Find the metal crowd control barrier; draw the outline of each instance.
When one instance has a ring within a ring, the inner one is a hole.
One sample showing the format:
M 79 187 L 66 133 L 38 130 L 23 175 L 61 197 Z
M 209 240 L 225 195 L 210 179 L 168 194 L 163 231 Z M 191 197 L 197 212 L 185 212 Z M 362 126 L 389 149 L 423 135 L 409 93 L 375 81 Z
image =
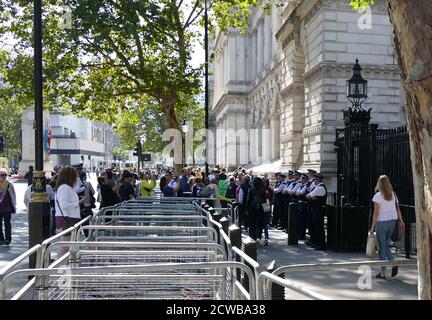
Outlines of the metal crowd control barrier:
M 122 298 L 133 299 L 182 299 L 186 298 L 197 299 L 256 299 L 257 263 L 232 245 L 223 225 L 215 220 L 211 213 L 216 213 L 214 217 L 221 217 L 218 213 L 228 209 L 222 208 L 212 211 L 204 209 L 197 200 L 191 205 L 191 198 L 167 200 L 170 203 L 148 198 L 144 200 L 134 200 L 103 209 L 93 217 L 89 217 L 74 226 L 45 241 L 39 246 L 21 256 L 19 261 L 26 259 L 29 255 L 37 253 L 37 269 L 13 271 L 12 264 L 1 270 L 0 298 L 5 298 L 9 283 L 15 279 L 26 276 L 35 276 L 11 298 L 20 300 L 29 293 L 36 293 L 36 299 L 118 299 Z M 246 264 L 232 261 L 234 254 L 242 255 L 242 259 L 254 267 L 254 274 Z M 240 272 L 247 275 L 247 283 L 241 283 L 237 277 Z M 51 259 L 54 251 L 59 251 L 55 260 Z M 88 237 L 84 236 L 84 231 L 88 231 Z M 90 220 L 90 225 L 82 225 Z
M 349 262 L 328 263 L 314 264 L 304 264 L 283 266 L 270 273 L 266 272 L 262 272 L 257 279 L 257 298 L 260 300 L 271 299 L 270 295 L 265 296 L 265 292 L 271 292 L 272 283 L 278 284 L 284 287 L 298 292 L 313 299 L 324 300 L 328 300 L 329 298 L 312 290 L 308 289 L 297 283 L 288 279 L 279 278 L 279 275 L 293 272 L 297 272 L 338 269 L 348 269 L 357 268 L 362 266 L 377 267 L 385 267 L 411 265 L 417 265 L 417 259 L 402 259 L 404 260 L 381 261 L 371 261 Z M 264 280 L 268 280 L 265 283 Z
M 76 299 L 206 299 L 256 299 L 256 293 L 254 289 L 254 276 L 250 269 L 243 264 L 236 262 L 212 262 L 208 263 L 174 263 L 114 266 L 40 269 L 27 269 L 15 271 L 6 275 L 2 282 L 2 287 L 5 291 L 9 282 L 19 277 L 35 276 L 35 289 L 37 298 L 41 300 Z M 249 279 L 249 292 L 236 280 L 234 274 L 238 268 L 247 274 Z
M 113 241 L 117 240 L 122 241 L 159 241 L 200 242 L 217 242 L 217 233 L 213 228 L 207 227 L 199 227 L 181 226 L 177 227 L 169 226 L 128 226 L 90 225 L 82 226 L 76 231 L 76 239 L 85 230 L 89 230 L 89 235 L 86 241 Z
M 214 243 L 189 243 L 167 242 L 67 242 L 57 242 L 53 244 L 46 250 L 43 259 L 43 267 L 50 266 L 50 260 L 49 258 L 51 251 L 56 250 L 60 247 L 71 247 L 69 258 L 65 261 L 68 265 L 81 266 L 123 265 L 147 263 L 180 262 L 203 262 L 226 261 L 227 257 L 225 250 L 221 245 Z

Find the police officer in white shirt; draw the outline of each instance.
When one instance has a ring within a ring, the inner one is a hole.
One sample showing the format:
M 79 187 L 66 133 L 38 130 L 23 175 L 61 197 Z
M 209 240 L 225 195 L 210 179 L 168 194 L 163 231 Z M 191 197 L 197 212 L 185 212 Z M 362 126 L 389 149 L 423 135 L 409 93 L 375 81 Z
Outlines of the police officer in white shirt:
M 283 202 L 282 193 L 285 188 L 287 184 L 286 179 L 286 175 L 279 172 L 278 177 L 278 184 L 274 190 L 274 207 L 273 214 L 272 227 L 273 227 L 277 228 L 279 225 L 281 217 L 281 213 L 283 208 Z
M 80 199 L 84 196 L 85 186 L 84 182 L 82 181 L 80 176 L 83 171 L 83 163 L 78 164 L 72 165 L 77 171 L 78 174 L 77 177 L 76 181 L 74 185 L 74 188 L 80 198 Z
M 314 250 L 325 250 L 326 248 L 325 236 L 324 223 L 324 214 L 323 207 L 326 203 L 327 189 L 323 182 L 322 184 L 323 176 L 318 173 L 315 176 L 315 187 L 310 193 L 305 196 L 310 201 L 310 205 L 313 223 L 312 228 L 311 241 L 310 245 L 316 249 Z
M 288 189 L 288 194 L 291 196 L 296 196 L 296 192 L 302 187 L 301 173 L 297 171 L 295 171 L 295 182 L 291 184 L 291 188 Z

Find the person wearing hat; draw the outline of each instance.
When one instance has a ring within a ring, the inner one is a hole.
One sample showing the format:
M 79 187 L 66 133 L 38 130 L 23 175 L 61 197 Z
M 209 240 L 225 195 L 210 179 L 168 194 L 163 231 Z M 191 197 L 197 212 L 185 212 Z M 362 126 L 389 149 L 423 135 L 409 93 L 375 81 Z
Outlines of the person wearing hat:
M 300 172 L 296 171 L 295 172 L 294 178 L 295 177 L 294 181 L 291 185 L 287 192 L 291 197 L 291 199 L 295 199 L 296 195 L 296 193 L 302 186 L 302 181 L 301 177 L 302 175 Z
M 301 187 L 296 191 L 295 195 L 298 200 L 298 240 L 305 240 L 305 237 L 308 219 L 307 201 L 306 196 L 309 193 L 307 189 L 309 179 L 307 174 L 302 174 L 301 179 Z
M 316 250 L 325 250 L 326 246 L 324 224 L 324 212 L 323 207 L 326 203 L 327 189 L 323 182 L 323 176 L 318 173 L 315 176 L 315 187 L 306 197 L 310 203 L 311 210 L 312 216 L 312 238 L 310 244 Z
M 76 181 L 74 185 L 74 188 L 79 197 L 83 197 L 84 195 L 85 187 L 84 183 L 81 178 L 81 174 L 83 171 L 83 163 L 79 163 L 81 164 L 75 164 L 71 166 L 77 170 L 77 176 Z
M 296 186 L 298 181 L 301 174 L 297 171 L 290 170 L 288 174 L 289 180 L 285 188 L 282 192 L 283 196 L 283 202 L 281 214 L 281 226 L 277 229 L 281 230 L 286 231 L 286 230 L 288 226 L 288 211 L 289 205 L 292 201 L 293 200 L 292 191 Z
M 309 179 L 307 189 L 308 187 L 308 192 L 310 192 L 314 189 L 315 185 L 314 178 L 315 180 L 315 175 L 317 172 L 316 170 L 312 169 L 308 169 L 308 177 Z
M 280 227 L 283 210 L 283 196 L 282 191 L 286 188 L 287 184 L 286 179 L 287 175 L 280 173 L 278 176 L 278 182 L 274 190 L 274 204 L 273 217 L 271 226 L 276 228 Z

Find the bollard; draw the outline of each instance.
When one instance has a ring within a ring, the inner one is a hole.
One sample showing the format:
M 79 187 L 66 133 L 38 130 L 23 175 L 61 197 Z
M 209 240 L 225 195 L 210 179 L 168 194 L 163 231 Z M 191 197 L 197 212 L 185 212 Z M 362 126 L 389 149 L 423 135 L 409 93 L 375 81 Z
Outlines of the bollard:
M 219 221 L 219 222 L 222 226 L 223 231 L 228 235 L 228 232 L 230 221 L 226 216 L 223 216 Z
M 248 237 L 242 241 L 242 245 L 241 250 L 247 255 L 251 258 L 257 261 L 257 246 L 256 241 L 249 237 Z M 242 277 L 241 275 L 242 280 L 242 284 L 245 289 L 249 291 L 249 283 L 246 275 L 242 272 Z M 253 267 L 246 262 L 242 261 L 245 264 L 253 271 Z
M 288 225 L 287 229 L 288 237 L 288 245 L 298 245 L 297 225 L 298 221 L 297 216 L 298 207 L 297 203 L 290 203 L 288 209 Z
M 240 249 L 242 247 L 241 230 L 237 225 L 234 224 L 229 227 L 229 231 L 228 235 L 230 239 L 232 246 L 234 246 Z M 241 273 L 239 269 L 237 269 L 237 280 L 241 281 Z M 236 256 L 236 260 L 237 262 L 241 262 L 241 258 L 238 256 Z M 231 251 L 226 254 L 231 255 Z
M 284 287 L 279 285 L 280 284 L 273 283 L 272 286 L 271 293 L 265 292 L 265 293 L 266 298 L 270 293 L 270 298 L 272 300 L 285 300 L 285 291 Z M 267 272 L 271 273 L 275 270 L 281 266 L 274 260 L 270 262 L 266 269 Z M 282 274 L 278 276 L 284 279 L 284 274 Z

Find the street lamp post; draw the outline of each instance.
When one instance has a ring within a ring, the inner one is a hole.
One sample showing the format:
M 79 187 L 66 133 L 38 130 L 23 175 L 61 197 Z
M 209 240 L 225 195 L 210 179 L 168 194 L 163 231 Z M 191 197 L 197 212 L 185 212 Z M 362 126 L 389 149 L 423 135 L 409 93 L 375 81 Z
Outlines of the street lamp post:
M 208 76 L 209 72 L 208 49 L 208 7 L 207 0 L 204 0 L 205 9 L 204 12 L 204 17 L 205 33 L 204 37 L 205 53 L 205 118 L 206 140 L 205 165 L 205 171 L 206 179 L 209 175 L 208 154 L 208 149 L 209 143 L 208 138 L 209 138 L 208 134 L 209 126 L 209 85 Z
M 187 120 L 183 120 L 181 125 L 182 131 L 182 161 L 183 167 L 187 166 L 186 159 L 186 149 L 185 145 L 186 135 L 188 133 L 189 127 Z
M 34 0 L 34 91 L 35 113 L 35 170 L 32 184 L 33 188 L 32 197 L 29 207 L 29 246 L 30 248 L 48 238 L 50 230 L 50 206 L 46 190 L 45 174 L 43 170 L 43 77 L 42 50 L 42 0 Z M 29 264 L 30 268 L 34 268 L 36 264 L 36 257 L 34 254 L 30 259 Z

